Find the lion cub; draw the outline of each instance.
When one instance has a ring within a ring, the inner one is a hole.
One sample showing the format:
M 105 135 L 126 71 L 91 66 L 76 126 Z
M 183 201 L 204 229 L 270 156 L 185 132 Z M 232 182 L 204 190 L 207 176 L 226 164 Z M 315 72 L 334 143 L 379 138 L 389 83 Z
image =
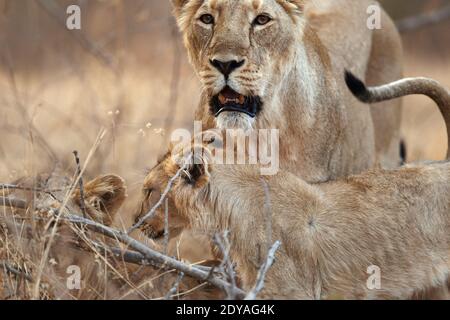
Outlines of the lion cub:
M 446 284 L 449 275 L 450 233 L 450 165 L 449 161 L 413 164 L 393 170 L 377 169 L 336 181 L 317 184 L 310 184 L 288 172 L 280 172 L 274 176 L 261 177 L 259 167 L 250 165 L 216 165 L 210 162 L 209 144 L 214 143 L 212 139 L 200 145 L 193 145 L 191 150 L 202 149 L 204 155 L 200 164 L 189 164 L 174 183 L 168 194 L 170 232 L 174 235 L 185 227 L 200 229 L 210 235 L 229 230 L 231 258 L 237 265 L 244 289 L 249 291 L 255 283 L 259 268 L 266 258 L 269 246 L 278 239 L 282 244 L 276 255 L 276 261 L 267 274 L 260 298 L 319 299 L 407 299 L 418 291 Z M 175 156 L 168 155 L 149 173 L 144 182 L 144 195 L 138 211 L 138 219 L 146 214 L 180 168 Z M 160 209 L 144 227 L 150 237 L 158 239 L 164 232 L 164 210 Z M 375 94 L 398 87 L 398 83 L 378 91 L 369 90 L 360 83 L 354 83 L 355 92 L 367 99 L 377 99 Z M 450 106 L 448 92 L 434 90 L 441 112 Z M 444 112 L 447 128 L 450 124 L 449 112 Z M 399 84 L 404 88 L 405 82 Z

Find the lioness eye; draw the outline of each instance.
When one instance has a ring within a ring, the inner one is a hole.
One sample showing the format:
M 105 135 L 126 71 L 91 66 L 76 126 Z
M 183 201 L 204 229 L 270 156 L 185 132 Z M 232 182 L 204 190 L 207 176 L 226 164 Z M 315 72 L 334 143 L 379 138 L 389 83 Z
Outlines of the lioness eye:
M 213 24 L 214 22 L 214 17 L 210 14 L 204 14 L 200 17 L 200 21 L 201 21 L 205 24 Z
M 255 18 L 254 23 L 258 25 L 265 25 L 271 21 L 272 19 L 268 15 L 262 14 L 260 15 L 259 15 Z

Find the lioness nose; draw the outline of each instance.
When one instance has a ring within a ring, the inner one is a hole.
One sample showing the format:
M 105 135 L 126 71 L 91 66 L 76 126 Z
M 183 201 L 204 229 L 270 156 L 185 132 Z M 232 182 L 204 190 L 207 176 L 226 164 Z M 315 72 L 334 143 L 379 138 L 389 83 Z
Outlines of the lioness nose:
M 239 62 L 235 60 L 226 61 L 222 61 L 214 59 L 215 60 L 210 60 L 210 63 L 226 77 L 224 78 L 228 78 L 229 75 L 235 70 L 240 67 L 244 64 L 245 60 L 239 61 Z

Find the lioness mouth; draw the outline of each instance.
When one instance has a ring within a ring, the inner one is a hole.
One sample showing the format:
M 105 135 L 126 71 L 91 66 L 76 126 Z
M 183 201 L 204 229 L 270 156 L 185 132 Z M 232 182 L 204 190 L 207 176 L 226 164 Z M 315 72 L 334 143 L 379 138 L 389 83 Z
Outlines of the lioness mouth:
M 251 117 L 255 118 L 257 114 L 261 109 L 262 103 L 260 97 L 249 96 L 245 96 L 236 92 L 227 85 L 219 94 L 213 96 L 210 102 L 211 112 L 217 117 L 224 112 L 240 112 L 246 114 Z

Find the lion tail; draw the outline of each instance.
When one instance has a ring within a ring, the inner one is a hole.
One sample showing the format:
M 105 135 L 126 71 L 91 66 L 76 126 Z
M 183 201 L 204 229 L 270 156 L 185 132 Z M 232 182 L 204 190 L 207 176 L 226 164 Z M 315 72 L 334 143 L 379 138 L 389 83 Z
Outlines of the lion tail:
M 364 83 L 350 72 L 346 70 L 345 75 L 345 80 L 348 87 L 356 98 L 365 103 L 375 103 L 402 97 L 404 96 L 418 94 L 425 95 L 432 99 L 438 106 L 446 124 L 448 140 L 448 144 L 447 159 L 450 159 L 450 91 L 438 82 L 432 79 L 420 77 L 414 78 L 407 78 L 383 85 L 371 87 L 367 87 Z

